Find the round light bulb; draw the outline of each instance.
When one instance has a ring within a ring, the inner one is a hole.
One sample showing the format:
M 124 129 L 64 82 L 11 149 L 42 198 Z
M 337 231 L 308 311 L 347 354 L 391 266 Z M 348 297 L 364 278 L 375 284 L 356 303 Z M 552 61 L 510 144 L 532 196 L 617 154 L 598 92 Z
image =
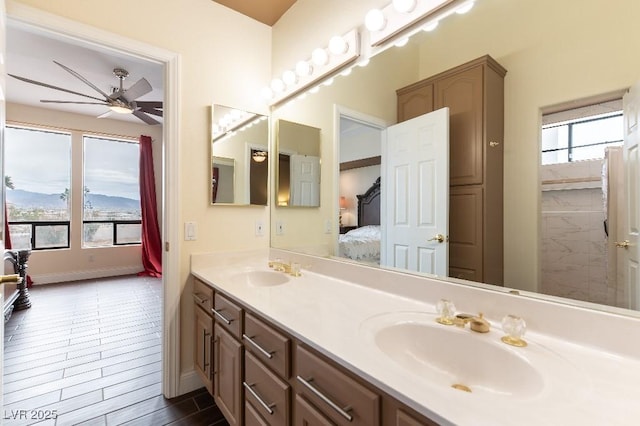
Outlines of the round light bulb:
M 383 13 L 380 9 L 372 9 L 366 14 L 365 19 L 365 25 L 368 30 L 372 32 L 383 30 L 386 25 L 386 20 Z
M 406 45 L 408 43 L 409 39 L 410 38 L 407 37 L 403 38 L 394 43 L 395 46 L 398 47 L 402 47 Z
M 319 47 L 318 48 L 314 50 L 311 54 L 311 59 L 313 63 L 319 66 L 326 65 L 329 61 L 329 55 L 326 50 Z
M 342 36 L 335 36 L 330 39 L 329 44 L 329 50 L 332 54 L 337 55 L 345 54 L 348 50 L 349 46 Z
M 423 27 L 423 31 L 428 32 L 430 32 L 434 30 L 438 27 L 439 23 L 438 19 L 427 24 Z
M 308 76 L 312 74 L 313 70 L 313 68 L 309 62 L 305 61 L 299 61 L 296 65 L 296 72 L 298 76 Z
M 401 13 L 408 13 L 414 10 L 414 9 L 416 5 L 416 0 L 393 0 L 393 6 L 395 10 Z
M 326 49 L 318 48 L 312 52 L 312 59 L 313 63 L 319 66 L 322 66 L 327 64 L 329 59 Z
M 473 8 L 474 4 L 474 0 L 469 0 L 461 5 L 456 9 L 456 13 L 459 14 L 464 14 L 468 12 Z
M 284 91 L 285 87 L 285 86 L 284 82 L 280 79 L 276 78 L 271 81 L 270 88 L 276 93 Z
M 282 79 L 285 84 L 289 86 L 291 86 L 297 83 L 298 81 L 298 77 L 295 72 L 294 72 L 290 70 L 286 70 L 283 74 Z

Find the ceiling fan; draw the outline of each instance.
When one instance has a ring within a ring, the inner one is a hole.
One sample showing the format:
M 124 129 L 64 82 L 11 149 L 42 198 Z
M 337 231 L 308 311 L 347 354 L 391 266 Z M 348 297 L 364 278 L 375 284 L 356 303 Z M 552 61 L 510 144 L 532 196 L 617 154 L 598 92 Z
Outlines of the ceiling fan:
M 8 75 L 19 80 L 29 83 L 69 93 L 91 99 L 99 102 L 80 101 L 42 100 L 39 102 L 48 103 L 75 104 L 104 105 L 111 109 L 97 118 L 102 118 L 108 116 L 113 112 L 132 114 L 149 125 L 159 124 L 161 123 L 148 114 L 162 117 L 163 113 L 163 106 L 162 102 L 156 101 L 135 101 L 140 97 L 152 91 L 153 90 L 149 82 L 144 78 L 140 79 L 126 90 L 123 86 L 123 81 L 130 74 L 125 69 L 119 68 L 114 68 L 113 73 L 119 80 L 119 88 L 113 88 L 111 94 L 105 92 L 75 71 L 56 61 L 52 61 L 56 64 L 83 82 L 103 96 L 103 99 L 49 84 L 11 74 Z

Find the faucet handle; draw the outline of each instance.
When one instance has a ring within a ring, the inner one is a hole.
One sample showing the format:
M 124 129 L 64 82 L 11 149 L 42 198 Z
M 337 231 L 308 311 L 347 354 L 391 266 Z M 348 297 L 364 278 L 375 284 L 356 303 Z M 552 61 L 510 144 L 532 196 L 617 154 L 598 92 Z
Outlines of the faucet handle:
M 435 319 L 439 323 L 445 325 L 453 325 L 454 323 L 455 312 L 456 308 L 452 302 L 446 299 L 442 299 L 437 302 L 436 308 L 439 315 L 439 317 Z
M 516 347 L 523 347 L 527 346 L 527 342 L 522 339 L 526 331 L 526 323 L 524 319 L 518 316 L 509 314 L 504 317 L 502 321 L 502 329 L 507 334 L 501 338 L 503 342 Z
M 471 330 L 481 333 L 486 333 L 490 331 L 490 325 L 486 319 L 484 319 L 483 313 L 479 313 L 479 316 L 475 317 L 473 317 L 470 321 L 470 326 Z

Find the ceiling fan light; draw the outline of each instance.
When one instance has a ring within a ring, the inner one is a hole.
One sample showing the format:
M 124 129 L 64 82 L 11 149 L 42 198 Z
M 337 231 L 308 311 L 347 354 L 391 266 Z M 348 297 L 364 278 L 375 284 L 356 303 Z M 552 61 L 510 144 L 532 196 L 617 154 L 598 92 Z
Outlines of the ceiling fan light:
M 123 105 L 112 105 L 108 107 L 114 112 L 120 114 L 129 114 L 133 113 L 133 109 Z
M 260 163 L 264 162 L 267 158 L 267 153 L 264 151 L 254 151 L 253 155 L 252 153 L 252 158 L 255 162 Z

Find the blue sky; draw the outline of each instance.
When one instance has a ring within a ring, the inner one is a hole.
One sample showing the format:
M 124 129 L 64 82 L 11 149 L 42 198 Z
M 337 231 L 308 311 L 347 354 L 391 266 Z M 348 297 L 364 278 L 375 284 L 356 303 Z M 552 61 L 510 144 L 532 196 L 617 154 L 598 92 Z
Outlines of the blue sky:
M 61 193 L 71 185 L 71 137 L 67 134 L 42 131 L 32 131 L 7 127 L 5 141 L 5 174 L 11 177 L 16 189 L 49 194 Z M 84 153 L 84 166 L 86 170 L 84 185 L 90 189 L 91 193 L 125 197 L 139 200 L 138 177 L 139 147 L 138 143 L 116 143 L 90 137 L 86 139 L 86 149 Z M 82 170 L 74 170 L 73 173 L 82 173 Z

